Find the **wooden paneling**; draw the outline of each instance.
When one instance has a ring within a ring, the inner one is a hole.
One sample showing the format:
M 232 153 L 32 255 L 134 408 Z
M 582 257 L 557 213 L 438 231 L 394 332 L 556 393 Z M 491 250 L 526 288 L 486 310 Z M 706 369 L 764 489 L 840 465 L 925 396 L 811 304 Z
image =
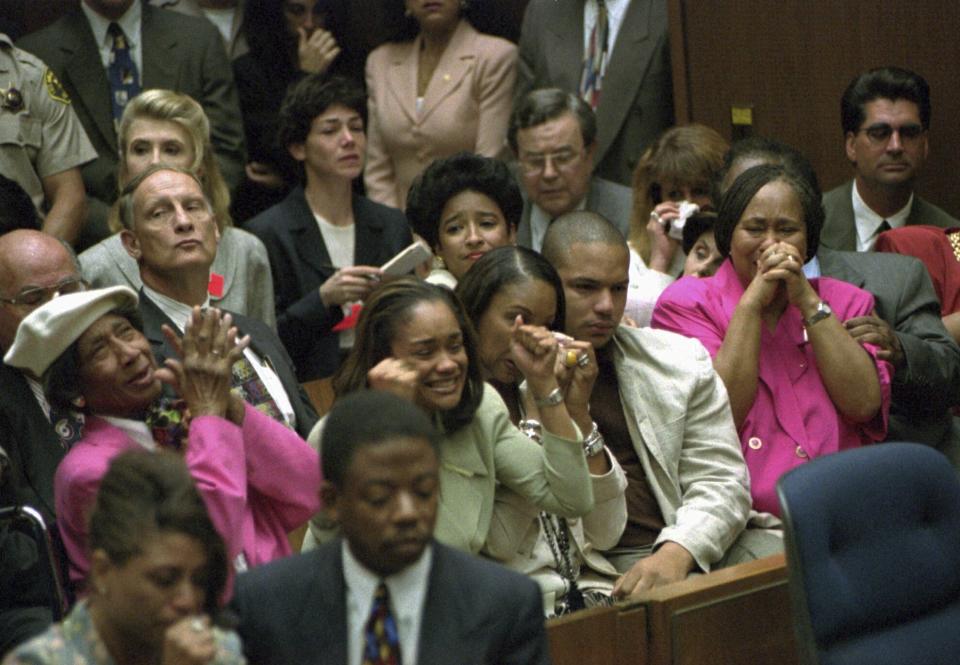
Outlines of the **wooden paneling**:
M 960 10 L 955 0 L 872 0 L 742 0 L 738 2 L 705 2 L 694 0 L 669 0 L 677 121 L 705 123 L 731 138 L 730 107 L 739 103 L 754 107 L 754 132 L 780 139 L 802 150 L 814 164 L 825 192 L 853 176 L 844 153 L 839 108 L 840 95 L 854 76 L 871 67 L 895 64 L 923 74 L 931 86 L 933 111 L 929 161 L 917 187 L 920 193 L 955 216 L 960 216 L 960 187 L 955 186 L 955 175 L 960 169 L 960 125 L 952 121 L 960 114 L 960 87 L 956 86 L 953 63 L 960 62 Z
M 551 655 L 554 665 L 614 665 L 625 662 L 618 660 L 617 640 L 618 612 L 614 607 L 584 610 L 575 614 L 552 619 L 547 624 L 547 629 Z

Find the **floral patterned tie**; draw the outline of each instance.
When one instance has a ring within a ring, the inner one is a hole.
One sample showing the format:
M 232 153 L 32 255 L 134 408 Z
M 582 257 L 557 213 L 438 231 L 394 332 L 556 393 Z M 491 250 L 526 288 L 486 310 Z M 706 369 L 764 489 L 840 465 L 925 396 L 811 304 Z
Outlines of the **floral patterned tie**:
M 362 665 L 401 665 L 402 661 L 400 651 L 399 638 L 395 619 L 390 609 L 390 600 L 389 591 L 385 583 L 381 581 L 376 590 L 370 616 L 366 624 L 364 636 L 364 648 Z

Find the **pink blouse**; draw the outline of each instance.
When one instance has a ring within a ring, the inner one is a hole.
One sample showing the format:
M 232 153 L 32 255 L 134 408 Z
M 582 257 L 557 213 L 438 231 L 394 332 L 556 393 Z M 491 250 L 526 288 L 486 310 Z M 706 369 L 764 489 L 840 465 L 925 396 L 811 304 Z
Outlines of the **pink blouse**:
M 191 422 L 185 460 L 215 526 L 224 540 L 231 561 L 235 562 L 240 554 L 250 567 L 291 554 L 287 533 L 304 524 L 319 508 L 320 471 L 318 454 L 292 430 L 247 405 L 242 429 L 224 419 L 213 416 L 198 417 Z M 83 437 L 68 453 L 57 469 L 54 486 L 57 521 L 69 559 L 71 582 L 83 582 L 89 569 L 86 517 L 93 506 L 98 487 L 113 458 L 127 450 L 141 448 L 126 433 L 101 418 L 87 417 Z
M 812 458 L 882 440 L 885 435 L 889 408 L 892 365 L 876 357 L 876 346 L 864 345 L 876 365 L 881 388 L 882 406 L 875 418 L 865 424 L 849 423 L 836 409 L 818 372 L 813 347 L 808 343 L 800 309 L 787 306 L 773 333 L 761 326 L 758 387 L 755 400 L 739 430 L 742 450 L 750 472 L 751 490 L 756 510 L 780 514 L 775 485 L 782 474 Z M 734 311 L 745 290 L 729 258 L 712 278 L 682 278 L 667 288 L 656 304 L 651 327 L 666 329 L 700 340 L 713 357 L 719 351 Z M 872 313 L 875 300 L 871 294 L 847 283 L 829 278 L 810 279 L 811 285 L 841 321 Z

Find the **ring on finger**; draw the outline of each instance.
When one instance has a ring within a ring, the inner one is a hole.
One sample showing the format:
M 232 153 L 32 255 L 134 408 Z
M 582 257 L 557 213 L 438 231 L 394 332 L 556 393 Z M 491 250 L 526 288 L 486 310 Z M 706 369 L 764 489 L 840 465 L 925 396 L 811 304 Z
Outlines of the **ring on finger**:
M 662 221 L 661 217 L 658 212 L 654 211 L 653 210 L 650 214 L 650 218 L 658 223 L 662 223 Z
M 202 620 L 198 618 L 195 618 L 190 621 L 190 629 L 195 633 L 201 633 L 205 631 L 205 626 Z
M 578 366 L 582 368 L 587 366 L 590 362 L 590 358 L 587 354 L 583 354 L 578 357 L 576 362 Z

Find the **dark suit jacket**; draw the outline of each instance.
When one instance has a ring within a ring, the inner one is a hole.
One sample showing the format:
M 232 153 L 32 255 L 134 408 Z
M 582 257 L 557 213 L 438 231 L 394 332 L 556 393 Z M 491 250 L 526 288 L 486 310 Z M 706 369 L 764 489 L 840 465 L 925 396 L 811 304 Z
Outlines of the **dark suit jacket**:
M 0 362 L 0 444 L 12 462 L 5 481 L 0 482 L 0 508 L 24 504 L 35 508 L 41 513 L 54 540 L 55 547 L 59 546 L 54 519 L 53 479 L 57 466 L 65 454 L 55 433 L 20 371 Z M 53 620 L 46 592 L 46 567 L 38 564 L 37 552 L 21 534 L 0 528 L 0 658 L 10 648 L 44 631 Z
M 299 380 L 303 382 L 332 375 L 339 364 L 339 336 L 330 329 L 344 318 L 341 307 L 324 307 L 318 289 L 335 271 L 315 218 L 306 200 L 303 187 L 296 187 L 282 202 L 258 215 L 246 224 L 246 229 L 258 236 L 267 249 L 273 275 L 278 333 L 293 360 Z M 354 265 L 380 266 L 412 242 L 411 232 L 402 212 L 354 195 L 355 237 Z
M 850 181 L 824 194 L 823 201 L 825 216 L 824 224 L 820 236 L 820 245 L 834 250 L 857 251 L 857 240 L 855 220 L 852 202 L 852 189 L 854 180 Z M 945 228 L 960 226 L 960 221 L 950 215 L 940 208 L 926 201 L 915 194 L 906 225 L 924 224 Z
M 251 335 L 251 348 L 268 362 L 277 374 L 291 402 L 297 422 L 296 431 L 305 439 L 318 419 L 316 413 L 307 397 L 297 382 L 293 366 L 285 350 L 274 332 L 261 321 L 239 314 L 230 312 L 240 335 Z M 176 327 L 166 314 L 140 290 L 139 310 L 143 320 L 145 335 L 150 342 L 154 354 L 160 364 L 166 357 L 176 357 L 162 333 L 161 324 L 167 324 L 176 331 Z
M 141 89 L 168 88 L 190 95 L 202 105 L 210 121 L 212 143 L 225 179 L 234 188 L 242 177 L 245 162 L 241 116 L 231 68 L 219 31 L 207 20 L 163 10 L 144 4 L 142 8 L 142 60 Z M 81 167 L 88 195 L 109 203 L 115 199 L 117 192 L 118 140 L 113 121 L 109 84 L 91 28 L 78 3 L 51 25 L 22 38 L 17 45 L 40 57 L 59 78 L 72 100 L 72 104 L 100 158 Z
M 634 168 L 643 151 L 666 129 L 674 124 L 672 78 L 667 28 L 667 9 L 665 0 L 630 0 L 608 62 L 597 112 L 596 175 L 630 186 Z M 582 0 L 530 0 L 524 17 L 519 47 L 517 97 L 537 88 L 556 87 L 577 93 L 582 71 L 584 35 Z
M 484 560 L 434 542 L 433 559 L 421 625 L 418 665 L 455 663 L 459 665 L 500 664 L 535 665 L 550 663 L 544 625 L 542 601 L 539 589 L 530 579 Z M 254 569 L 238 577 L 232 606 L 240 618 L 239 632 L 244 642 L 247 658 L 252 664 L 343 665 L 347 663 L 346 589 L 343 574 L 341 541 L 337 539 L 305 554 L 286 558 Z
M 877 315 L 893 327 L 905 354 L 905 365 L 894 373 L 887 440 L 919 442 L 937 446 L 945 445 L 952 434 L 952 419 L 948 409 L 960 402 L 960 350 L 942 324 L 939 304 L 923 264 L 911 257 L 869 252 L 837 252 L 821 246 L 818 255 L 822 274 L 854 284 L 874 295 Z
M 621 231 L 625 238 L 628 238 L 630 221 L 632 212 L 632 189 L 623 185 L 596 177 L 591 180 L 590 189 L 587 194 L 585 210 L 602 215 Z M 524 200 L 524 206 L 517 231 L 517 244 L 528 248 L 532 248 L 532 233 L 530 223 L 532 205 L 523 190 Z
M 21 372 L 0 362 L 0 383 L 2 394 L 0 401 L 0 447 L 4 448 L 9 456 L 12 464 L 7 482 L 0 486 L 0 506 L 27 504 L 37 509 L 48 523 L 52 523 L 55 513 L 53 494 L 53 481 L 55 470 L 65 453 L 51 424 L 47 419 Z

